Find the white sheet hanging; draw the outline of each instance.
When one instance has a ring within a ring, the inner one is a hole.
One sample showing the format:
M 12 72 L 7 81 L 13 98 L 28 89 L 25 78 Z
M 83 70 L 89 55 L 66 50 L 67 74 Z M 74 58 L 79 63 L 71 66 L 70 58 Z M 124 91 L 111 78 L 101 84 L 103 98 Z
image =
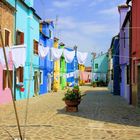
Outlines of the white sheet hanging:
M 66 49 L 64 49 L 64 56 L 65 60 L 67 63 L 71 63 L 74 59 L 75 55 L 75 51 L 69 51 Z
M 15 68 L 17 68 L 21 66 L 22 67 L 26 66 L 25 65 L 26 57 L 26 46 L 24 45 L 15 45 L 17 46 L 12 46 L 11 50 L 12 52 L 12 59 L 15 66 Z
M 41 58 L 45 58 L 48 54 L 50 49 L 48 48 L 50 47 L 44 47 L 43 45 L 39 45 L 39 55 Z
M 77 51 L 77 55 L 78 63 L 81 64 L 85 64 L 88 54 L 89 53 L 84 52 L 86 53 L 84 53 Z
M 1 66 L 5 66 L 5 60 L 3 50 L 3 48 L 0 48 L 0 63 L 3 65 Z M 9 55 L 10 48 L 9 47 L 5 47 L 6 57 L 7 57 L 7 61 L 9 61 L 10 58 Z
M 63 51 L 63 49 L 51 48 L 51 57 L 53 58 L 50 58 L 54 61 L 59 60 L 62 55 Z

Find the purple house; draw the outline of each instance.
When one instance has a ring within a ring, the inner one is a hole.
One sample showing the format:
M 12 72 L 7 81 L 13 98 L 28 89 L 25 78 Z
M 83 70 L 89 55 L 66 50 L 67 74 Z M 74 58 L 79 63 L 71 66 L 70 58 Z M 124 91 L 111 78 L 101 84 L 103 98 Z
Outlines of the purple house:
M 130 50 L 129 47 L 129 35 L 130 19 L 130 12 L 128 12 L 128 7 L 126 5 L 122 5 L 118 7 L 120 15 L 120 37 L 119 44 L 120 42 L 119 52 L 120 56 L 119 54 L 119 60 L 121 72 L 120 79 L 120 95 L 126 99 L 129 104 L 130 100 L 130 59 L 129 55 L 130 57 L 129 50 Z

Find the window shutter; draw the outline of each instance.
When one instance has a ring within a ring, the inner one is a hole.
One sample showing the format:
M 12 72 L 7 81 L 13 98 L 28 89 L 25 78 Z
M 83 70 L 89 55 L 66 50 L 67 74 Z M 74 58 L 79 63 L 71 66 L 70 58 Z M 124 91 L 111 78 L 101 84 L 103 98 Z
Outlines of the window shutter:
M 20 82 L 23 82 L 23 67 L 20 67 Z

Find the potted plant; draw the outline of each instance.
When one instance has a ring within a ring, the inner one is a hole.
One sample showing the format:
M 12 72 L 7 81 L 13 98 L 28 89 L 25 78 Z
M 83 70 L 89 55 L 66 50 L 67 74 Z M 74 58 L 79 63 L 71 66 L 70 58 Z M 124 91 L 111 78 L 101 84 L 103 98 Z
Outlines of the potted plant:
M 93 87 L 97 87 L 97 83 L 93 81 L 92 84 Z
M 68 89 L 66 93 L 65 94 L 65 95 L 63 99 L 65 101 L 66 107 L 66 111 L 71 112 L 77 112 L 78 110 L 78 105 L 80 104 L 82 97 L 86 94 L 81 94 L 80 89 L 79 91 L 79 86 L 74 86 L 73 89 Z

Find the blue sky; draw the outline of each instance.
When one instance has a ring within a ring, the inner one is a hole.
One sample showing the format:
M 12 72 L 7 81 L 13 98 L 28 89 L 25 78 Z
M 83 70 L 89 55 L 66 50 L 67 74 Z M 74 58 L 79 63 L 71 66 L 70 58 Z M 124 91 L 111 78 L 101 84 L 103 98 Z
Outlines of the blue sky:
M 36 10 L 37 14 L 41 16 L 42 19 L 50 19 L 55 20 L 57 15 L 58 17 L 56 32 L 57 37 L 69 47 L 73 47 L 74 45 L 78 45 L 78 50 L 82 52 L 89 52 L 89 55 L 87 60 L 86 65 L 90 65 L 91 58 L 90 54 L 92 53 L 90 52 L 96 52 L 97 54 L 101 52 L 107 52 L 107 51 L 110 46 L 112 36 L 116 35 L 118 33 L 119 29 L 119 15 L 118 11 L 117 6 L 126 2 L 126 0 L 34 0 L 34 7 Z

